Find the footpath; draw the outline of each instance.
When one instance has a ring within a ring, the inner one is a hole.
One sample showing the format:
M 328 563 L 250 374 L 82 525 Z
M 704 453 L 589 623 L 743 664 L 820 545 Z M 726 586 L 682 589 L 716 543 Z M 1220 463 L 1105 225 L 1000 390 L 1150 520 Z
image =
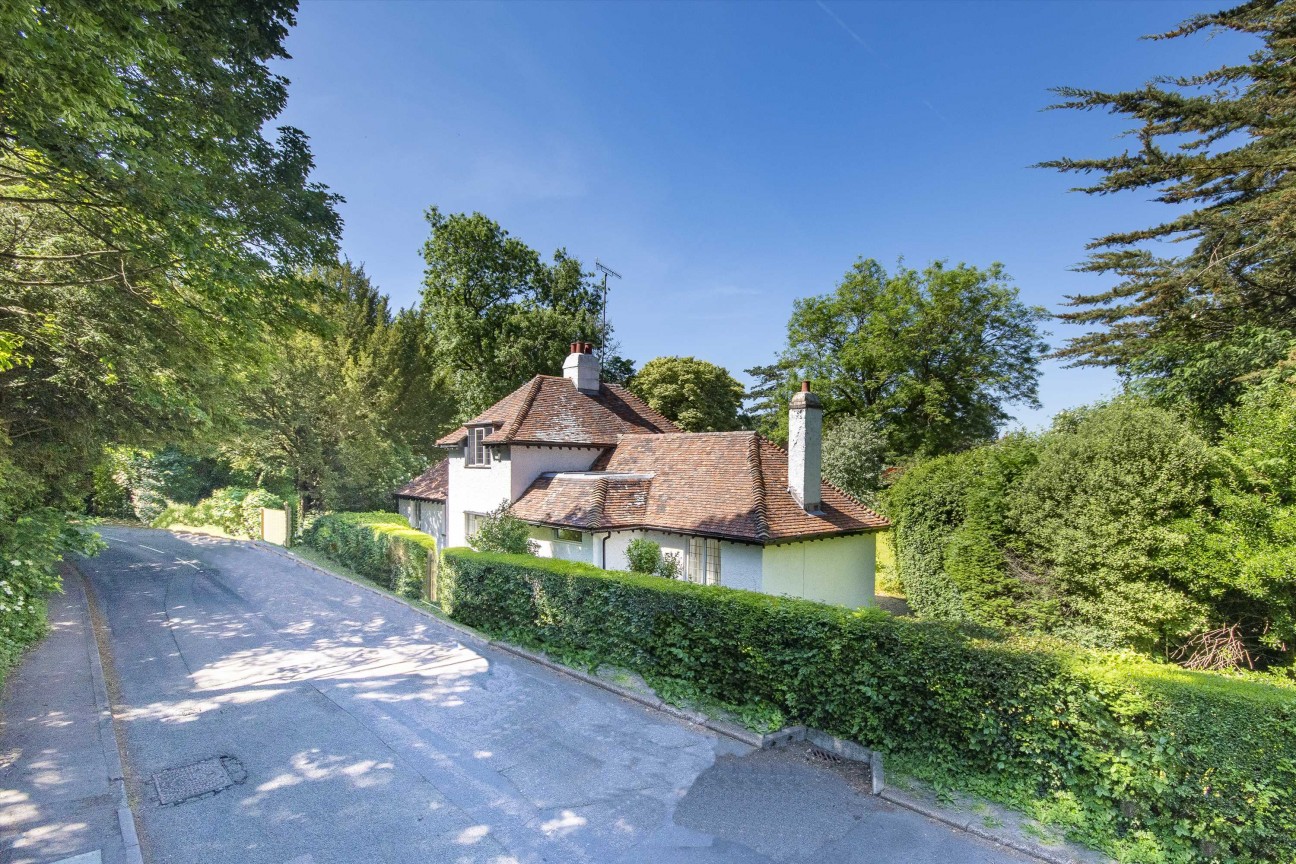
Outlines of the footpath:
M 10 676 L 0 697 L 0 860 L 9 864 L 143 864 L 132 814 L 126 798 L 121 759 L 84 583 L 74 568 L 66 567 L 63 576 L 64 593 L 49 598 L 50 634 L 29 652 Z

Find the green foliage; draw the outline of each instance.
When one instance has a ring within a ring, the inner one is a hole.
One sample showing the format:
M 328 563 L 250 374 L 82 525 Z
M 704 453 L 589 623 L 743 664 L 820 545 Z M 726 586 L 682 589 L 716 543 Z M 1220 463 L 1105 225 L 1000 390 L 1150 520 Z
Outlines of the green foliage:
M 191 456 L 172 446 L 153 452 L 129 447 L 111 447 L 106 449 L 103 459 L 92 471 L 92 489 L 88 507 L 90 512 L 103 516 L 132 517 L 149 524 L 171 503 L 194 505 L 230 480 L 230 472 L 227 467 L 211 459 Z
M 645 574 L 655 573 L 663 561 L 660 544 L 644 538 L 637 538 L 630 541 L 627 547 L 626 554 L 630 572 Z
M 506 499 L 494 510 L 481 520 L 478 531 L 467 539 L 477 551 L 512 554 L 536 554 L 537 546 L 530 538 L 530 526 L 509 512 L 509 503 Z
M 1010 402 L 1037 406 L 1038 364 L 1046 348 L 1038 325 L 1047 312 L 1024 305 L 1000 264 L 981 269 L 962 264 L 952 268 L 939 261 L 920 271 L 902 267 L 889 274 L 877 261 L 860 259 L 832 294 L 797 300 L 788 327 L 788 340 L 778 365 L 785 378 L 776 398 L 782 416 L 798 380 L 809 379 L 823 402 L 826 422 L 838 415 L 853 415 L 883 431 L 892 458 L 952 452 L 991 438 L 1010 417 L 1005 408 Z
M 560 249 L 554 253 L 552 265 L 543 262 L 538 253 L 481 213 L 445 215 L 433 206 L 426 214 L 432 232 L 423 249 L 426 266 L 421 309 L 428 317 L 436 361 L 448 377 L 450 388 L 460 400 L 459 418 L 469 419 L 537 374 L 557 374 L 573 341 L 589 341 L 601 344 L 603 300 L 600 288 L 579 261 Z M 628 368 L 616 357 L 607 364 L 623 374 Z
M 1296 804 L 1288 793 L 1296 782 L 1296 695 L 1289 689 L 1174 669 L 1126 655 L 1087 651 L 1048 641 L 978 634 L 941 623 L 897 619 L 876 610 L 850 610 L 805 601 L 608 571 L 579 563 L 451 549 L 444 553 L 439 578 L 443 605 L 455 619 L 504 639 L 634 670 L 649 680 L 686 682 L 691 690 L 728 705 L 747 705 L 872 746 L 886 753 L 893 766 L 936 783 L 980 793 L 1063 826 L 1073 835 L 1130 861 L 1289 862 L 1296 853 Z M 1214 844 L 1215 855 L 1201 855 L 1202 843 Z
M 1290 663 L 1296 636 L 1296 510 L 1291 492 L 1296 441 L 1291 385 L 1278 380 L 1249 394 L 1228 417 L 1228 428 L 1218 447 L 1210 445 L 1179 415 L 1131 397 L 1058 416 L 1053 428 L 1040 436 L 1014 436 L 992 445 L 922 463 L 909 470 L 892 490 L 887 504 L 895 525 L 900 576 L 912 608 L 922 616 L 1044 632 L 1086 645 L 1129 648 L 1203 667 Z
M 435 434 L 445 431 L 455 406 L 431 360 L 425 317 L 409 311 L 392 316 L 387 299 L 372 284 L 362 268 L 345 262 L 317 271 L 316 276 L 330 291 L 314 306 L 325 326 L 319 332 L 301 331 L 284 340 L 248 387 L 218 451 L 237 469 L 269 487 L 287 486 L 302 496 L 307 510 L 373 510 L 389 503 L 391 491 L 405 478 L 417 473 L 435 451 Z
M 1288 74 L 1296 54 L 1296 22 L 1291 5 L 1277 0 L 1255 0 L 1218 12 L 1198 15 L 1155 39 L 1172 39 L 1217 32 L 1247 35 L 1254 48 L 1238 43 L 1238 58 L 1198 75 L 1161 77 L 1133 91 L 1112 92 L 1060 87 L 1061 108 L 1114 114 L 1130 122 L 1128 137 L 1138 145 L 1105 157 L 1051 160 L 1043 166 L 1099 178 L 1078 190 L 1098 196 L 1126 190 L 1172 205 L 1165 222 L 1145 228 L 1118 231 L 1095 239 L 1084 270 L 1116 276 L 1119 282 L 1107 291 L 1072 298 L 1068 321 L 1097 328 L 1071 341 L 1061 354 L 1081 364 L 1114 366 L 1124 374 L 1151 380 L 1149 390 L 1176 402 L 1182 399 L 1208 414 L 1226 407 L 1238 396 L 1237 377 L 1270 366 L 1296 343 L 1296 247 L 1290 223 L 1296 180 L 1290 157 L 1296 142 L 1296 94 Z M 1186 250 L 1166 258 L 1157 249 Z
M 852 415 L 841 415 L 829 422 L 824 432 L 822 446 L 822 467 L 824 478 L 840 489 L 875 508 L 878 502 L 882 470 L 887 465 L 887 439 L 870 420 Z
M 154 527 L 165 528 L 180 525 L 195 527 L 215 527 L 232 536 L 254 539 L 261 539 L 262 509 L 282 509 L 287 503 L 282 497 L 263 489 L 248 489 L 236 487 L 215 490 L 210 496 L 194 505 L 169 503 L 151 522 Z
M 430 535 L 410 528 L 404 517 L 394 513 L 373 512 L 369 513 L 328 513 L 315 518 L 303 534 L 305 544 L 324 553 L 368 579 L 403 596 L 416 599 L 421 597 L 430 562 L 434 563 L 436 556 L 435 539 Z
M 630 382 L 631 390 L 656 410 L 675 422 L 681 429 L 692 432 L 715 431 L 731 431 L 740 427 L 739 416 L 744 394 L 743 386 L 722 367 L 693 357 L 658 357 L 646 363 Z
M 18 661 L 23 650 L 46 633 L 46 596 L 60 589 L 58 566 L 67 553 L 94 554 L 105 546 L 97 535 L 74 524 L 65 513 L 50 507 L 32 506 L 40 493 L 40 484 L 7 460 L 4 449 L 0 446 L 0 686 L 9 668 Z
M 243 369 L 257 360 L 265 337 L 310 319 L 303 304 L 319 292 L 302 267 L 334 256 L 340 227 L 335 196 L 308 179 L 313 161 L 303 133 L 283 126 L 274 141 L 263 137 L 287 101 L 287 81 L 268 67 L 279 60 L 294 4 L 277 0 L 251 4 L 133 0 L 115 3 L 70 0 L 56 4 L 0 3 L 0 27 L 9 37 L 0 61 L 5 100 L 0 125 L 0 332 L 7 334 L 0 378 L 0 423 L 13 441 L 12 459 L 48 487 L 45 499 L 60 506 L 85 494 L 81 484 L 106 444 L 151 447 L 190 436 L 232 403 Z

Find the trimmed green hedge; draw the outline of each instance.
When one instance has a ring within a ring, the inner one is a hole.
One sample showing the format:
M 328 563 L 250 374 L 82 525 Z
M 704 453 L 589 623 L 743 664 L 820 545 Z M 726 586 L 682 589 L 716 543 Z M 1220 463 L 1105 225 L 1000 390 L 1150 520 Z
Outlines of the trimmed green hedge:
M 812 602 L 615 572 L 569 562 L 450 549 L 443 553 L 439 577 L 442 605 L 455 619 L 500 637 L 635 670 L 649 678 L 687 681 L 705 696 L 733 705 L 771 705 L 788 718 L 879 749 L 900 769 L 928 781 L 985 795 L 1067 828 L 1070 834 L 1131 862 L 1193 861 L 1292 862 L 1296 851 L 1296 693 L 1285 688 L 1160 665 L 1134 656 L 1073 649 L 1056 642 L 1003 637 L 993 632 L 900 618 L 872 609 L 852 611 Z
M 430 555 L 435 562 L 436 548 L 434 536 L 410 528 L 404 516 L 385 512 L 332 513 L 317 517 L 303 532 L 303 539 L 306 544 L 328 555 L 371 581 L 409 598 L 421 598 Z

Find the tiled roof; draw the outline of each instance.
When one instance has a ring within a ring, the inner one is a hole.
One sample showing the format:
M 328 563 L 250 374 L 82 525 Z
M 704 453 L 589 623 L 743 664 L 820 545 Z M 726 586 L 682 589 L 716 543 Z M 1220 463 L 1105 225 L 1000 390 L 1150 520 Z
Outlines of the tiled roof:
M 398 497 L 414 498 L 431 501 L 446 501 L 448 486 L 449 458 L 442 460 L 429 468 L 423 473 L 392 493 Z
M 537 376 L 530 381 L 454 431 L 438 440 L 440 446 L 455 446 L 466 438 L 468 427 L 489 424 L 495 428 L 485 441 L 492 444 L 573 444 L 608 447 L 614 445 L 620 436 L 680 431 L 672 422 L 620 385 L 603 383 L 597 396 L 581 392 L 565 377 Z
M 752 432 L 628 435 L 598 458 L 591 471 L 541 475 L 512 507 L 512 512 L 525 521 L 595 530 L 642 528 L 715 536 L 760 544 L 871 531 L 889 527 L 887 520 L 827 483 L 823 483 L 821 513 L 807 514 L 787 489 L 787 453 Z

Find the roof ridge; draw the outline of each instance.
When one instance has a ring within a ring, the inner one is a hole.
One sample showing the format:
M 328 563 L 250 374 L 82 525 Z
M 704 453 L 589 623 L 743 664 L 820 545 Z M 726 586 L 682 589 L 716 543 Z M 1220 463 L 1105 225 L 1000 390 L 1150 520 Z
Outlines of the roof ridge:
M 754 500 L 754 516 L 756 523 L 756 536 L 758 541 L 763 543 L 769 540 L 770 536 L 767 511 L 766 490 L 760 452 L 760 436 L 753 432 L 748 447 L 748 466 L 753 484 Z
M 530 411 L 541 388 L 541 380 L 543 376 L 537 375 L 532 378 L 522 404 L 502 431 L 502 437 L 504 441 L 511 441 L 520 428 L 523 421 Z

